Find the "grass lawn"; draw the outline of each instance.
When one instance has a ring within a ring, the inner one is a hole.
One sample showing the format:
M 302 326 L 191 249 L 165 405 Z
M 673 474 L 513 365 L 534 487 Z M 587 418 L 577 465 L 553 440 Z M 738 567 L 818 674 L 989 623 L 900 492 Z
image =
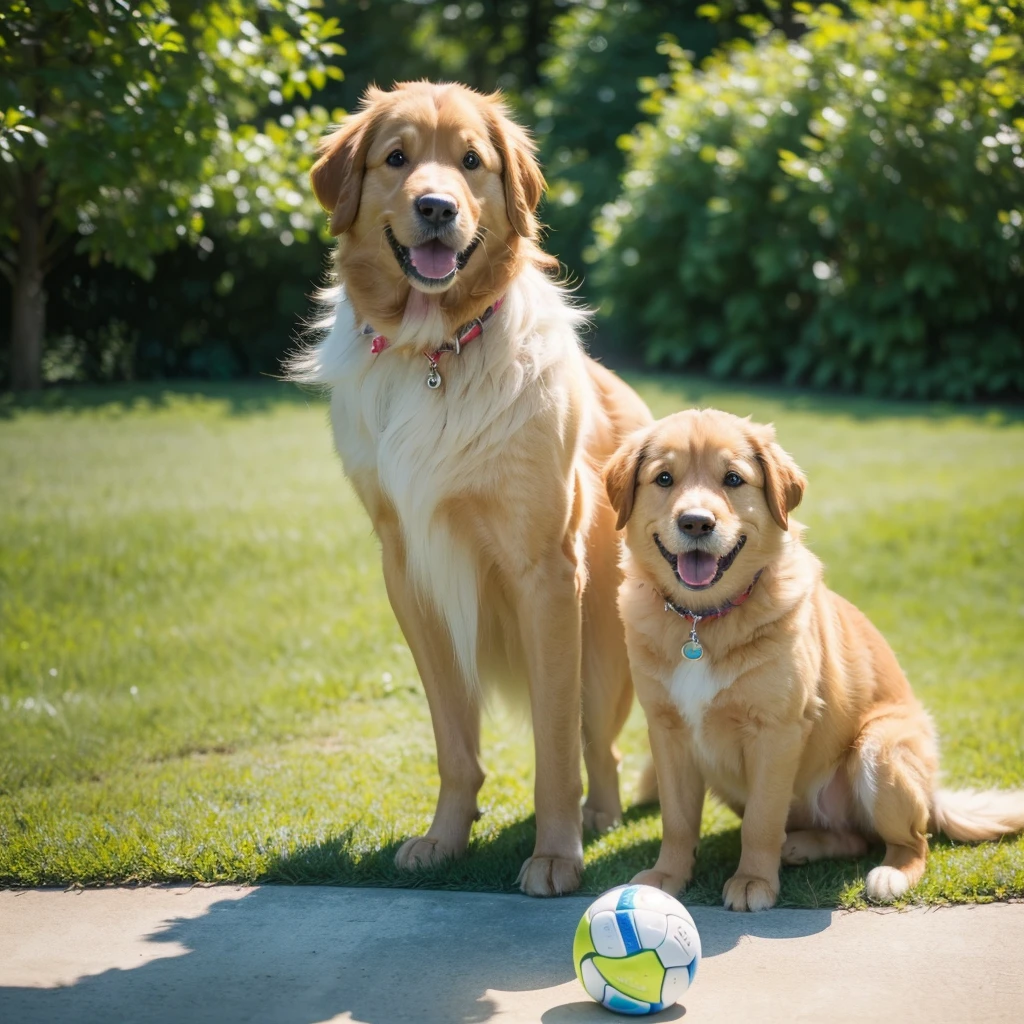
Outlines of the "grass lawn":
M 531 743 L 528 730 L 497 713 L 485 727 L 486 780 L 470 855 L 446 871 L 399 877 L 391 863 L 400 838 L 426 828 L 438 786 L 429 718 L 411 658 L 386 601 L 374 538 L 332 452 L 324 404 L 282 384 L 208 387 L 143 386 L 47 393 L 33 403 L 0 398 L 0 885 L 87 884 L 161 880 L 314 882 L 510 890 L 533 841 Z M 773 421 L 811 481 L 800 513 L 832 587 L 863 608 L 887 636 L 940 729 L 948 784 L 1024 787 L 1024 417 L 1017 411 L 947 409 L 817 397 L 774 390 L 738 390 L 675 378 L 633 377 L 657 415 L 701 403 Z M 1024 897 L 1024 838 L 971 847 L 936 839 L 926 876 L 910 898 L 932 902 Z M 586 840 L 585 890 L 598 892 L 654 862 L 661 833 L 657 810 L 633 808 L 622 829 Z M 784 870 L 780 903 L 792 906 L 858 906 L 872 858 Z M 716 903 L 739 855 L 738 820 L 709 801 L 691 901 Z M 642 716 L 635 708 L 622 741 L 627 796 L 646 757 Z

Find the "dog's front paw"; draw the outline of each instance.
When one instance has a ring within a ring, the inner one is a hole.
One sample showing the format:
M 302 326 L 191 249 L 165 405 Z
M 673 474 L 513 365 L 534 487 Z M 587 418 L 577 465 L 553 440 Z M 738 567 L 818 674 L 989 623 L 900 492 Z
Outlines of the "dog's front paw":
M 884 903 L 890 903 L 903 896 L 909 888 L 909 880 L 903 871 L 895 867 L 880 865 L 869 872 L 866 879 L 865 888 L 867 898 L 875 902 Z
M 769 909 L 775 904 L 778 893 L 778 883 L 754 876 L 737 873 L 725 883 L 723 894 L 724 906 L 728 909 L 739 911 L 757 911 Z
M 436 866 L 455 858 L 462 852 L 442 842 L 439 838 L 427 836 L 417 836 L 408 840 L 400 847 L 395 856 L 395 864 L 400 870 L 413 871 Z
M 689 881 L 689 876 L 665 872 L 654 868 L 637 873 L 631 880 L 631 884 L 646 885 L 659 889 L 675 897 L 685 888 Z
M 518 876 L 519 887 L 525 894 L 540 897 L 558 896 L 573 892 L 578 888 L 582 869 L 582 857 L 572 858 L 538 855 L 533 855 L 525 861 Z

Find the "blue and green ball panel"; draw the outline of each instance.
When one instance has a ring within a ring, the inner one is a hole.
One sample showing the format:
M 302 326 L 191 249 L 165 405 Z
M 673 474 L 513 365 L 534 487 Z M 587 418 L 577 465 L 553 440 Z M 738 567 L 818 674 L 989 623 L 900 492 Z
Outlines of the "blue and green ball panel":
M 653 1013 L 676 1002 L 688 988 L 695 975 L 700 956 L 699 937 L 690 915 L 679 902 L 667 894 L 649 886 L 628 885 L 605 893 L 594 902 L 581 919 L 574 941 L 574 962 L 578 979 L 593 999 L 610 1009 L 629 1014 Z

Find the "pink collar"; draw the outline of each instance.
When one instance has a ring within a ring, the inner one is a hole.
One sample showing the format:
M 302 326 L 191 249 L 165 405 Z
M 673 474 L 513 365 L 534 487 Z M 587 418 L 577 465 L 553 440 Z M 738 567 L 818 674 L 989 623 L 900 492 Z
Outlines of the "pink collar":
M 446 342 L 434 352 L 424 354 L 430 365 L 426 383 L 432 389 L 438 388 L 442 381 L 438 368 L 439 357 L 446 352 L 453 352 L 458 356 L 462 347 L 482 335 L 485 323 L 500 309 L 506 299 L 503 295 L 484 311 L 481 316 L 470 321 L 456 330 L 454 338 L 451 342 Z M 378 355 L 390 345 L 388 339 L 383 334 L 375 334 L 371 342 L 371 354 Z M 368 324 L 363 330 L 363 334 L 372 334 L 372 328 Z
M 685 608 L 681 608 L 667 598 L 663 598 L 667 610 L 671 610 L 681 617 L 695 623 L 721 618 L 746 601 L 764 570 L 762 569 L 757 572 L 748 588 L 738 597 L 717 608 L 702 612 L 698 612 Z
M 747 590 L 734 600 L 728 601 L 722 606 L 703 612 L 698 612 L 678 606 L 665 597 L 665 611 L 671 610 L 681 617 L 691 622 L 690 639 L 681 647 L 681 653 L 687 661 L 694 661 L 699 660 L 703 657 L 704 649 L 697 634 L 698 624 L 704 621 L 723 617 L 748 599 L 763 571 L 763 567 L 756 574 Z

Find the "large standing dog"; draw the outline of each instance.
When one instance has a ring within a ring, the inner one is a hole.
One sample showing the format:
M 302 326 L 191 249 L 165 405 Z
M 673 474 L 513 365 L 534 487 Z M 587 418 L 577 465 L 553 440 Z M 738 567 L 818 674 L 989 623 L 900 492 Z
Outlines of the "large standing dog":
M 885 861 L 866 876 L 866 896 L 884 903 L 900 897 L 923 876 L 931 830 L 971 842 L 1024 830 L 1024 792 L 952 792 L 938 787 L 938 753 L 933 728 L 885 640 L 860 611 L 823 585 L 821 564 L 801 542 L 801 528 L 789 518 L 803 496 L 805 478 L 768 428 L 716 410 L 692 410 L 671 416 L 629 438 L 607 467 L 607 488 L 627 537 L 620 600 L 636 690 L 647 717 L 662 806 L 663 840 L 656 866 L 633 879 L 676 893 L 691 879 L 706 785 L 742 816 L 742 851 L 738 870 L 725 884 L 724 903 L 734 910 L 759 910 L 775 904 L 781 863 L 799 864 L 825 857 L 861 855 L 876 838 L 886 845 Z
M 628 712 L 632 691 L 622 629 L 614 604 L 619 578 L 614 520 L 599 476 L 605 461 L 628 432 L 651 420 L 646 407 L 626 385 L 585 356 L 576 337 L 580 316 L 547 273 L 558 264 L 538 248 L 535 213 L 544 184 L 528 134 L 509 119 L 500 100 L 459 86 L 415 82 L 367 92 L 360 109 L 323 143 L 310 180 L 318 200 L 330 213 L 341 293 L 330 334 L 293 364 L 295 379 L 329 384 L 336 448 L 381 542 L 384 576 L 390 600 L 421 675 L 432 717 L 442 787 L 428 833 L 408 840 L 397 853 L 396 864 L 409 870 L 464 853 L 484 776 L 479 761 L 479 722 L 483 688 L 494 677 L 528 680 L 536 758 L 536 846 L 520 873 L 521 889 L 534 896 L 575 890 L 582 866 L 580 757 L 581 677 L 583 750 L 589 785 L 582 816 L 591 827 L 606 829 L 621 817 L 614 740 Z

